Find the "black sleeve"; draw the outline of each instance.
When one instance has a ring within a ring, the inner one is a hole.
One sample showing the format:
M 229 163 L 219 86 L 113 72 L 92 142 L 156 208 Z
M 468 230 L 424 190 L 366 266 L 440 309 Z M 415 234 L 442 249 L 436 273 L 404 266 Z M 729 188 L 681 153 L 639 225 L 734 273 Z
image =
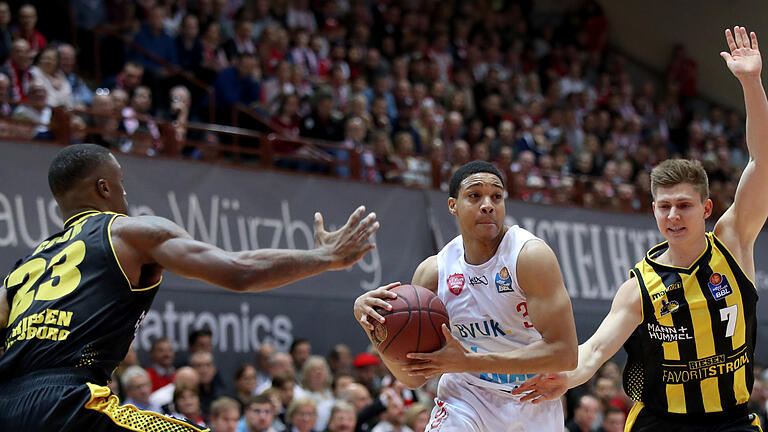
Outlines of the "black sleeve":
M 365 432 L 371 430 L 377 417 L 387 409 L 378 397 L 374 402 L 364 408 L 358 413 L 356 426 L 355 428 L 355 432 Z

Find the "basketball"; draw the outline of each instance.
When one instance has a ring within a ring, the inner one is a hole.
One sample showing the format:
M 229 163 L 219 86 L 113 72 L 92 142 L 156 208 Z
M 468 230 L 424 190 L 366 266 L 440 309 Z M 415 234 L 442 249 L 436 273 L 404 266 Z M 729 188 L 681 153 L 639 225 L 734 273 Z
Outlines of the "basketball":
M 398 295 L 397 299 L 386 300 L 393 306 L 390 311 L 377 308 L 377 312 L 385 318 L 385 323 L 374 322 L 373 338 L 380 353 L 389 359 L 399 362 L 408 362 L 406 354 L 414 352 L 426 353 L 437 350 L 445 344 L 445 339 L 441 329 L 442 323 L 449 324 L 449 318 L 443 303 L 434 293 L 423 287 L 415 285 L 402 285 L 390 289 Z

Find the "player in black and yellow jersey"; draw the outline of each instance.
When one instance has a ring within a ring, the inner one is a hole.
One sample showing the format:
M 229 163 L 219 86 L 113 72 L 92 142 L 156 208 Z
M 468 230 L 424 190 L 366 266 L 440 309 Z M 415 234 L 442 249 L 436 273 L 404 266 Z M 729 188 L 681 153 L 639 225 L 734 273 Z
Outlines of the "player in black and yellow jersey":
M 636 402 L 628 417 L 624 431 L 708 431 L 729 432 L 762 430 L 757 416 L 748 412 L 747 405 L 753 382 L 753 354 L 755 345 L 757 293 L 754 284 L 755 271 L 753 245 L 768 215 L 768 201 L 763 198 L 768 182 L 768 103 L 760 78 L 762 62 L 755 33 L 748 34 L 744 27 L 735 27 L 733 31 L 725 30 L 729 51 L 720 54 L 742 85 L 747 113 L 746 137 L 750 158 L 738 185 L 734 202 L 717 222 L 712 232 L 706 232 L 705 223 L 712 210 L 706 173 L 698 161 L 668 160 L 658 165 L 651 173 L 651 187 L 654 200 L 653 209 L 658 228 L 667 241 L 654 247 L 630 272 L 630 278 L 618 290 L 609 313 L 593 336 L 579 347 L 579 365 L 574 371 L 537 376 L 523 384 L 516 393 L 530 392 L 522 399 L 535 401 L 556 399 L 568 389 L 585 382 L 624 344 L 628 357 L 624 373 L 624 385 L 627 392 Z
M 325 232 L 321 214 L 315 214 L 315 248 L 310 250 L 265 250 L 229 252 L 195 240 L 179 226 L 161 217 L 128 217 L 121 168 L 112 154 L 102 147 L 86 144 L 67 147 L 58 153 L 49 170 L 49 184 L 65 221 L 63 230 L 44 241 L 9 273 L 0 292 L 0 337 L 6 352 L 0 356 L 0 431 L 198 431 L 202 429 L 188 423 L 137 409 L 131 405 L 122 406 L 105 385 L 112 371 L 125 356 L 139 326 L 151 304 L 164 269 L 236 291 L 264 291 L 329 270 L 347 268 L 375 246 L 367 240 L 379 227 L 373 212 L 364 218 L 365 207 L 358 208 L 339 231 Z

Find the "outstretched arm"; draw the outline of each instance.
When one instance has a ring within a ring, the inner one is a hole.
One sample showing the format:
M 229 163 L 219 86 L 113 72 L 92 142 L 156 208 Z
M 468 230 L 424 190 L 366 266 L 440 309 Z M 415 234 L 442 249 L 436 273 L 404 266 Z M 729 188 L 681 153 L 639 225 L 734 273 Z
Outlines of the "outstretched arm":
M 509 314 L 520 314 L 530 319 L 530 324 L 541 334 L 542 339 L 531 344 L 513 351 L 481 353 L 470 352 L 449 332 L 447 327 L 442 327 L 448 342 L 445 347 L 433 353 L 414 353 L 407 355 L 414 360 L 423 360 L 425 363 L 415 363 L 404 368 L 411 373 L 430 377 L 441 373 L 460 372 L 516 374 L 554 372 L 576 368 L 577 354 L 577 339 L 570 299 L 564 285 L 557 260 L 553 252 L 543 241 L 530 241 L 523 248 L 518 258 L 517 267 L 517 275 L 518 283 L 526 295 L 526 302 L 518 304 Z
M 512 393 L 519 394 L 531 391 L 523 397 L 523 401 L 532 400 L 536 403 L 541 401 L 557 399 L 569 389 L 583 384 L 595 374 L 601 365 L 615 354 L 642 321 L 641 299 L 637 282 L 634 278 L 625 282 L 616 293 L 611 309 L 608 314 L 592 337 L 583 344 L 578 347 L 578 366 L 572 371 L 554 374 L 548 374 L 538 375 L 525 382 Z
M 729 69 L 742 85 L 747 115 L 746 128 L 746 141 L 749 152 L 750 159 L 743 172 L 737 188 L 734 203 L 719 220 L 714 231 L 736 256 L 744 268 L 754 277 L 754 267 L 751 257 L 752 246 L 768 215 L 768 200 L 763 199 L 765 189 L 768 184 L 768 103 L 760 76 L 762 64 L 757 38 L 754 32 L 748 35 L 745 28 L 736 26 L 733 32 L 725 30 L 729 51 L 720 53 Z
M 310 250 L 269 249 L 235 252 L 225 251 L 215 246 L 195 240 L 179 226 L 164 218 L 149 216 L 129 218 L 119 218 L 114 222 L 112 234 L 121 263 L 126 272 L 132 281 L 138 280 L 141 267 L 147 265 L 156 265 L 182 276 L 201 280 L 235 291 L 262 291 L 272 289 L 329 270 L 343 269 L 355 263 L 366 253 L 376 246 L 367 240 L 379 227 L 373 212 L 363 219 L 364 207 L 360 207 L 350 217 L 347 223 L 337 231 L 328 233 L 324 230 L 322 217 L 318 212 L 315 216 L 315 248 Z

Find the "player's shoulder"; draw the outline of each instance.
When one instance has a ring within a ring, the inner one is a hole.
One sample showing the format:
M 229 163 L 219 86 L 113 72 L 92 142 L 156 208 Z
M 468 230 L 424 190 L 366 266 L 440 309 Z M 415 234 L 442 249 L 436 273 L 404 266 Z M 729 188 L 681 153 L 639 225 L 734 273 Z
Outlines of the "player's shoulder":
M 112 224 L 111 234 L 122 238 L 126 240 L 160 241 L 175 237 L 188 237 L 189 235 L 183 228 L 171 221 L 165 218 L 151 215 L 143 215 L 141 216 L 126 216 L 116 217 Z
M 437 292 L 438 284 L 438 262 L 437 255 L 432 255 L 421 262 L 416 269 L 413 276 L 412 281 L 413 284 L 422 286 L 434 292 Z

